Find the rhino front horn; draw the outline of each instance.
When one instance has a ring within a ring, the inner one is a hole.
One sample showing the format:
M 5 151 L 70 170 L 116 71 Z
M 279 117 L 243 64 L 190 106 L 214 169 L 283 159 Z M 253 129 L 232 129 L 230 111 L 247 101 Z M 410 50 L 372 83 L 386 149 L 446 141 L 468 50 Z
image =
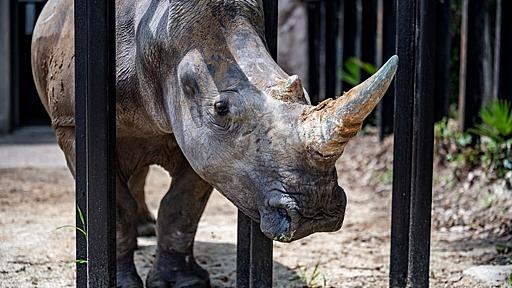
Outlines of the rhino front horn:
M 396 72 L 398 64 L 398 57 L 395 55 L 390 58 L 375 74 L 337 99 L 329 99 L 322 102 L 316 106 L 305 109 L 301 118 L 300 132 L 308 149 L 323 157 L 331 159 L 336 159 L 341 155 L 348 140 L 355 136 L 360 129 L 364 120 L 374 109 L 387 90 Z

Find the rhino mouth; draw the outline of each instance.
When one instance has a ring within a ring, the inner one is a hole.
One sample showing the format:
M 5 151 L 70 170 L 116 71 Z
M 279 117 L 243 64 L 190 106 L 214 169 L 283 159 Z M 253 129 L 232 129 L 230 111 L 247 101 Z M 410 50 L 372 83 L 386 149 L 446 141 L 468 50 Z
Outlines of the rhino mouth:
M 273 240 L 281 242 L 290 242 L 307 236 L 316 232 L 333 232 L 339 230 L 342 226 L 344 218 L 346 203 L 346 195 L 341 188 L 341 199 L 340 204 L 334 213 L 317 212 L 314 216 L 304 215 L 301 210 L 296 200 L 284 192 L 280 191 L 271 191 L 271 195 L 260 212 L 260 227 L 265 236 Z

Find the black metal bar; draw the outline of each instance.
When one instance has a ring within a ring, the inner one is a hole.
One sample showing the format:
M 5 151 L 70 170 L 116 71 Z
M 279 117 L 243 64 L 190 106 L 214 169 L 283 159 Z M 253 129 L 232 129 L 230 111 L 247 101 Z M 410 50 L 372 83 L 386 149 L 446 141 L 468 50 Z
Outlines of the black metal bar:
M 444 117 L 448 116 L 449 110 L 450 72 L 451 46 L 451 38 L 452 16 L 451 0 L 437 0 L 436 3 L 437 18 L 436 25 L 436 45 L 435 50 L 437 50 L 435 76 L 436 76 L 434 97 L 435 101 L 434 120 L 436 122 L 440 120 Z
M 431 24 L 436 22 L 436 2 L 429 0 L 418 0 L 417 39 L 417 55 L 415 95 L 414 99 L 413 138 L 413 157 L 410 229 L 409 234 L 409 259 L 408 286 L 413 287 L 424 288 L 429 287 L 430 244 L 431 226 L 432 186 L 434 127 L 434 107 L 435 91 L 430 87 L 435 87 L 436 51 L 436 26 Z
M 11 127 L 12 129 L 20 126 L 20 108 L 19 110 L 20 102 L 20 49 L 20 34 L 19 30 L 20 25 L 19 21 L 20 17 L 19 4 L 15 1 L 11 1 L 10 9 L 11 29 L 11 33 L 10 37 L 11 43 L 11 85 L 11 113 Z
M 273 275 L 272 270 L 273 266 L 272 259 L 272 240 L 263 235 L 260 228 L 260 224 L 255 221 L 251 221 L 250 259 L 251 263 L 250 268 L 250 287 L 255 288 L 272 287 L 272 279 Z M 277 60 L 277 54 L 278 16 L 278 1 L 268 0 L 264 0 L 263 4 L 265 15 L 265 35 L 270 51 L 270 53 L 274 60 Z
M 361 58 L 362 19 L 362 0 L 351 0 L 347 1 L 344 1 L 343 22 L 343 64 L 344 66 L 348 59 L 352 57 Z M 353 86 L 348 83 L 343 82 L 343 90 L 347 91 Z
M 251 224 L 252 220 L 242 212 L 238 210 L 237 237 L 237 256 L 236 265 L 237 269 L 236 274 L 236 288 L 250 288 L 250 275 L 251 253 Z
M 309 0 L 307 3 L 308 39 L 308 79 L 309 84 L 308 91 L 312 104 L 315 105 L 321 100 L 320 91 L 320 65 L 321 37 L 321 24 L 320 20 L 321 8 L 321 4 L 319 0 Z
M 511 15 L 512 11 L 512 1 L 506 0 L 497 0 L 496 15 L 496 29 L 495 48 L 494 71 L 493 96 L 500 99 L 507 99 L 512 103 L 512 86 L 510 82 L 512 78 L 512 30 L 509 28 L 505 17 Z
M 362 20 L 361 51 L 361 60 L 375 65 L 377 64 L 377 15 L 377 0 L 362 0 Z M 362 79 L 365 79 L 371 75 L 363 71 L 362 72 Z
M 277 57 L 277 44 L 278 26 L 278 1 L 268 0 L 263 0 L 263 4 L 265 19 L 265 35 L 267 43 L 271 55 L 276 61 Z
M 80 60 L 75 63 L 76 74 L 85 73 L 77 81 L 83 81 L 75 86 L 86 91 L 78 91 L 77 97 L 84 97 L 84 99 L 78 99 L 77 103 L 86 103 L 81 107 L 76 107 L 79 111 L 77 116 L 85 116 L 85 138 L 77 138 L 77 141 L 86 142 L 76 145 L 82 149 L 86 146 L 86 174 L 76 175 L 82 177 L 78 182 L 81 186 L 85 184 L 87 203 L 87 229 L 88 233 L 87 242 L 87 279 L 88 287 L 116 287 L 116 244 L 115 221 L 116 217 L 115 168 L 115 19 L 115 1 L 89 0 L 74 0 L 79 8 L 75 26 L 78 34 L 85 33 L 77 42 L 76 53 Z M 82 161 L 85 156 L 81 155 L 77 157 Z M 84 124 L 80 118 L 76 124 Z M 77 149 L 77 154 L 85 152 Z M 80 192 L 85 187 L 79 187 Z
M 272 287 L 272 240 L 269 239 L 262 233 L 258 222 L 254 221 L 239 211 L 238 216 L 237 251 L 237 287 L 246 288 L 255 288 Z M 264 0 L 263 5 L 265 20 L 265 33 L 267 45 L 271 55 L 276 61 L 277 57 L 277 53 L 278 1 Z
M 322 101 L 326 99 L 326 94 L 327 74 L 326 76 L 327 68 L 327 43 L 327 38 L 326 29 L 327 25 L 326 12 L 326 1 L 322 0 L 319 1 L 320 9 L 318 17 L 319 25 L 319 46 L 317 51 L 315 51 L 318 55 L 319 59 L 318 74 L 319 79 L 319 83 L 318 102 Z
M 250 257 L 251 261 L 250 270 L 250 288 L 265 288 L 272 287 L 273 270 L 272 255 L 272 241 L 265 236 L 261 231 L 260 226 L 258 222 L 252 221 L 251 224 L 251 250 Z
M 85 72 L 87 68 L 87 58 L 88 34 L 82 32 L 82 27 L 86 26 L 87 21 L 86 17 L 87 13 L 87 1 L 75 1 L 74 9 L 75 25 L 75 126 L 75 158 L 76 163 L 75 167 L 76 211 L 76 226 L 82 228 L 87 228 L 86 219 L 84 216 L 85 225 L 84 227 L 78 211 L 87 212 L 87 202 L 86 193 L 87 181 L 86 177 L 87 173 L 87 157 L 86 128 L 86 106 L 87 76 Z M 87 238 L 81 233 L 76 230 L 76 287 L 81 288 L 87 287 L 87 265 L 82 261 L 87 259 Z
M 325 13 L 324 21 L 325 25 L 325 71 L 325 98 L 331 98 L 341 95 L 341 84 L 338 80 L 338 70 L 341 69 L 341 53 L 339 53 L 341 44 L 339 37 L 341 13 L 341 1 L 323 1 Z
M 475 1 L 463 0 L 463 7 L 461 33 L 461 50 L 460 65 L 459 98 L 459 124 L 461 129 L 465 131 L 474 126 L 479 120 L 478 114 L 483 101 L 483 97 L 488 97 L 490 83 L 488 83 L 487 76 L 491 74 L 488 70 L 488 37 L 488 1 Z
M 2 134 L 10 132 L 11 124 L 11 115 L 12 111 L 11 107 L 11 91 L 12 87 L 11 82 L 11 48 L 10 44 L 11 44 L 10 38 L 11 32 L 10 1 L 0 1 L 0 63 L 3 63 L 0 66 L 0 95 L 4 95 L 0 99 L 0 134 Z
M 409 243 L 410 197 L 412 158 L 412 121 L 413 117 L 416 58 L 416 0 L 397 0 L 396 48 L 400 61 L 395 80 L 395 97 L 394 146 L 392 212 L 391 227 L 390 279 L 390 287 L 406 287 L 407 282 Z
M 396 0 L 380 0 L 382 3 L 382 46 L 382 58 L 384 61 L 396 53 Z M 386 135 L 392 133 L 393 129 L 394 113 L 395 85 L 393 81 L 378 107 L 377 119 L 379 130 L 379 137 L 382 141 Z M 383 63 L 377 63 L 379 66 Z

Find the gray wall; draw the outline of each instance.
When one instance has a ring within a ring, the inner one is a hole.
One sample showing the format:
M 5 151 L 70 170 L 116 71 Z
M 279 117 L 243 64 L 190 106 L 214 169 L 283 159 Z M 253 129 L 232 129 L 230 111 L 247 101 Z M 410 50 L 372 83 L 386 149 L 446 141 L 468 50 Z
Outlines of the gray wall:
M 10 62 L 10 16 L 10 8 L 9 6 L 10 0 L 2 0 L 0 3 L 0 134 L 4 134 L 10 131 L 10 101 L 11 91 Z

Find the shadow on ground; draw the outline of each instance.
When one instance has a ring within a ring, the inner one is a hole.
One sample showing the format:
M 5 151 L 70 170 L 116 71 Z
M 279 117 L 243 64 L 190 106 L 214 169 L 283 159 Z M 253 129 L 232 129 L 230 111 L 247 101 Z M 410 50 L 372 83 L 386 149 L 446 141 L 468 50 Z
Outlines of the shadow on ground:
M 210 273 L 212 287 L 235 287 L 236 277 L 236 245 L 231 243 L 199 242 L 194 242 L 194 251 L 197 262 Z M 156 247 L 156 240 L 153 236 L 148 238 L 139 238 L 139 248 L 136 252 L 135 257 L 138 271 L 142 278 L 145 279 L 154 259 Z M 295 272 L 277 261 L 273 261 L 273 271 L 274 287 L 302 287 L 300 283 L 289 280 L 297 276 Z
M 512 235 L 505 235 L 493 234 L 491 233 L 485 237 L 477 238 L 472 237 L 472 235 L 466 235 L 460 238 L 446 243 L 446 245 L 443 250 L 452 252 L 453 253 L 457 253 L 474 254 L 479 256 L 473 258 L 472 265 L 507 265 L 512 257 Z

